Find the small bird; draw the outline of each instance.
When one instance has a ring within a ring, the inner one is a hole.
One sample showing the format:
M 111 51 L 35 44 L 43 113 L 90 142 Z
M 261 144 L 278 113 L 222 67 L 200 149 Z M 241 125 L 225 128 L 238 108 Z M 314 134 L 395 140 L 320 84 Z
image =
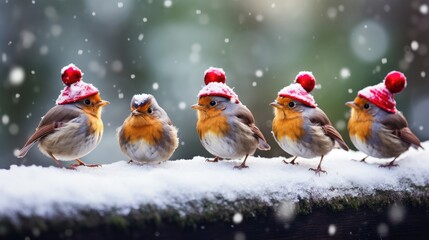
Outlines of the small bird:
M 417 149 L 422 147 L 419 139 L 413 133 L 408 126 L 407 120 L 396 108 L 396 102 L 394 99 L 394 94 L 401 92 L 407 85 L 406 77 L 402 72 L 395 71 L 388 73 L 383 82 L 373 86 L 369 86 L 359 91 L 357 97 L 351 102 L 345 104 L 351 108 L 351 115 L 348 124 L 348 129 L 351 140 L 356 148 L 368 155 L 360 161 L 365 163 L 365 159 L 369 156 L 377 158 L 394 158 L 388 163 L 379 167 L 390 167 L 399 166 L 394 161 L 411 146 Z
M 270 148 L 262 133 L 255 124 L 254 118 L 250 110 L 240 102 L 236 93 L 229 87 L 225 84 L 226 80 L 225 72 L 220 68 L 216 68 L 210 67 L 205 73 L 204 81 L 206 85 L 198 94 L 199 99 L 198 104 L 191 106 L 198 111 L 197 130 L 201 142 L 205 149 L 216 157 L 212 160 L 206 160 L 210 162 L 217 162 L 220 158 L 225 159 L 234 159 L 244 157 L 244 161 L 239 165 L 233 168 L 239 169 L 248 168 L 246 164 L 247 157 L 254 154 L 256 149 L 265 150 L 269 150 Z
M 59 161 L 65 161 L 76 160 L 78 164 L 71 164 L 69 168 L 75 168 L 79 166 L 96 167 L 101 166 L 97 164 L 86 164 L 79 159 L 90 153 L 100 142 L 103 132 L 103 123 L 101 119 L 101 115 L 102 107 L 110 102 L 102 100 L 99 94 L 99 90 L 91 84 L 86 83 L 82 81 L 83 74 L 80 69 L 73 64 L 70 64 L 61 70 L 62 80 L 66 86 L 61 92 L 56 102 L 56 106 L 50 109 L 42 119 L 35 131 L 30 137 L 16 157 L 21 158 L 25 157 L 28 152 L 34 144 L 38 143 L 40 151 L 45 155 L 53 159 L 60 168 L 61 166 Z
M 131 114 L 125 120 L 122 126 L 118 128 L 118 138 L 120 147 L 123 153 L 130 158 L 130 162 L 149 163 L 159 163 L 168 160 L 177 148 L 178 144 L 177 129 L 173 126 L 171 121 L 166 112 L 158 104 L 155 98 L 149 94 L 142 94 L 138 95 L 134 95 L 131 101 Z
M 313 97 L 310 93 L 315 86 L 316 80 L 311 72 L 300 72 L 296 77 L 295 82 L 279 91 L 278 95 L 276 100 L 270 104 L 274 109 L 274 117 L 272 125 L 273 133 L 275 139 L 281 148 L 288 153 L 294 156 L 291 162 L 283 161 L 287 164 L 297 164 L 295 161 L 297 157 L 310 158 L 321 156 L 320 161 L 316 169 L 312 168 L 309 169 L 320 175 L 320 172 L 328 173 L 320 167 L 325 155 L 331 151 L 337 144 L 343 149 L 348 151 L 348 147 L 338 132 L 332 125 L 326 114 L 318 107 Z

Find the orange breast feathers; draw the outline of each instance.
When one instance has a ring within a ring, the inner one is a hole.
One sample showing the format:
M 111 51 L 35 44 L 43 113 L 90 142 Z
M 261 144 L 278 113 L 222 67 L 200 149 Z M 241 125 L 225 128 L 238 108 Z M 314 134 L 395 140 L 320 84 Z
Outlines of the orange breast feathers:
M 287 137 L 294 141 L 296 141 L 301 138 L 304 134 L 302 113 L 296 111 L 288 107 L 289 102 L 296 101 L 289 98 L 283 98 L 277 97 L 277 102 L 282 106 L 279 108 L 275 107 L 275 116 L 273 122 L 273 131 L 275 136 L 278 141 L 282 140 L 282 138 Z
M 126 119 L 126 123 L 123 127 L 123 133 L 125 138 L 132 143 L 140 140 L 144 140 L 150 144 L 154 144 L 158 143 L 161 139 L 163 135 L 163 125 L 159 120 L 149 116 L 144 116 L 140 115 L 138 116 L 130 116 Z
M 99 139 L 100 140 L 101 140 L 101 136 L 103 133 L 104 128 L 103 123 L 100 118 L 95 117 L 91 115 L 87 115 L 88 119 L 87 121 L 88 125 L 88 130 L 90 134 L 94 134 L 98 135 Z
M 211 99 L 208 95 L 207 97 L 201 97 L 199 100 L 199 105 L 203 107 L 203 109 L 198 110 L 198 114 L 197 129 L 200 139 L 204 137 L 206 134 L 210 133 L 214 134 L 218 136 L 224 136 L 230 131 L 230 127 L 227 120 L 226 116 L 223 115 L 221 110 L 214 107 L 210 107 L 209 103 L 210 103 Z
M 366 140 L 370 138 L 372 133 L 372 120 L 373 122 L 372 115 L 367 111 L 369 110 L 364 109 L 364 105 L 369 102 L 368 101 L 359 97 L 356 97 L 354 101 L 354 102 L 356 106 L 352 107 L 351 110 L 351 114 L 348 125 L 348 130 L 350 135 L 358 138 L 361 140 Z
M 101 106 L 96 103 L 98 103 L 102 101 L 102 100 L 99 94 L 98 94 L 91 96 L 87 98 L 91 101 L 91 105 L 87 106 L 81 109 L 86 113 L 86 115 L 88 118 L 87 122 L 88 126 L 88 130 L 90 134 L 97 134 L 101 141 L 101 136 L 103 132 L 104 127 L 101 118 Z

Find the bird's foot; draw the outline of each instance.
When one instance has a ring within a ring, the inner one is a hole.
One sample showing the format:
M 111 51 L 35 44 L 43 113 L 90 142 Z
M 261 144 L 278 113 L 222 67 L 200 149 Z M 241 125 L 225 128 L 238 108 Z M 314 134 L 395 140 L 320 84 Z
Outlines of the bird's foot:
M 322 167 L 318 166 L 315 170 L 315 168 L 309 168 L 309 171 L 313 171 L 320 176 L 320 173 L 324 173 L 327 174 L 327 171 L 326 171 L 320 168 Z
M 286 164 L 299 165 L 299 163 L 294 161 L 296 160 L 295 159 L 290 162 L 285 161 L 287 160 L 283 160 L 284 163 Z
M 131 164 L 133 164 L 135 162 L 131 159 L 126 163 Z
M 210 163 L 218 162 L 219 161 L 219 157 L 215 157 L 213 160 L 207 159 L 206 158 L 206 162 L 212 162 Z
M 380 168 L 386 168 L 391 169 L 393 167 L 398 167 L 399 165 L 395 163 L 391 162 L 390 163 L 382 165 L 379 165 Z
M 245 168 L 249 168 L 249 166 L 248 166 L 243 163 L 242 164 L 235 166 L 234 165 L 234 169 L 239 169 L 240 170 Z
M 76 161 L 78 162 L 74 164 L 72 164 L 68 167 L 70 167 L 70 169 L 75 169 L 80 166 L 91 167 L 101 167 L 101 165 L 99 164 L 87 164 L 82 161 L 78 159 Z

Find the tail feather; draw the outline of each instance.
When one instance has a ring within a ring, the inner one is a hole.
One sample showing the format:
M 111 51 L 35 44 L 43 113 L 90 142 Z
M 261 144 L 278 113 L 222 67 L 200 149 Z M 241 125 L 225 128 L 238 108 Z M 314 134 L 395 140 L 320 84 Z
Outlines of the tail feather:
M 25 157 L 28 152 L 33 146 L 33 145 L 37 143 L 39 141 L 34 141 L 32 142 L 27 144 L 21 149 L 19 151 L 16 157 L 18 158 L 22 158 Z
M 258 138 L 258 148 L 259 150 L 263 150 L 266 151 L 271 149 L 270 144 L 269 146 L 267 142 L 260 138 Z

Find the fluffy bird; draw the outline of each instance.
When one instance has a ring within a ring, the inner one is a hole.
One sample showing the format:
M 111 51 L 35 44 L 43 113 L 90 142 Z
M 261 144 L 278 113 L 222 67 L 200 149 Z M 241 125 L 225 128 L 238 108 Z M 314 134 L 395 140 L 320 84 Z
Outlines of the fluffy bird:
M 173 126 L 171 121 L 164 109 L 159 106 L 155 98 L 149 94 L 141 94 L 139 95 L 134 95 L 130 103 L 131 111 L 130 116 L 126 118 L 123 124 L 118 130 L 118 138 L 120 147 L 123 153 L 130 158 L 130 162 L 149 163 L 159 163 L 168 160 L 172 155 L 178 146 L 177 129 Z
M 401 154 L 408 150 L 410 146 L 417 148 L 422 148 L 420 141 L 413 133 L 408 126 L 407 120 L 396 108 L 396 102 L 394 99 L 394 94 L 401 92 L 407 85 L 406 77 L 402 72 L 395 71 L 388 73 L 383 82 L 373 86 L 369 86 L 359 91 L 357 97 L 351 102 L 345 104 L 351 108 L 351 115 L 348 124 L 348 129 L 350 137 L 355 147 L 367 155 L 366 157 L 361 160 L 363 163 L 368 156 L 379 158 L 393 158 L 393 160 L 380 167 L 392 167 L 399 166 L 394 162 Z
M 295 160 L 298 157 L 308 158 L 321 157 L 317 168 L 309 168 L 320 176 L 320 172 L 328 173 L 321 168 L 322 161 L 325 155 L 331 151 L 337 144 L 343 149 L 348 151 L 348 147 L 339 133 L 332 125 L 328 117 L 317 105 L 313 97 L 310 93 L 315 86 L 316 80 L 311 72 L 300 72 L 296 77 L 295 82 L 279 91 L 278 95 L 275 101 L 270 104 L 274 109 L 274 117 L 272 127 L 274 138 L 282 149 L 289 154 L 294 155 L 291 162 L 284 161 L 285 163 L 296 164 Z
M 76 160 L 77 164 L 71 164 L 69 168 L 75 168 L 78 166 L 96 167 L 101 165 L 95 164 L 86 164 L 79 159 L 93 151 L 100 142 L 103 132 L 103 123 L 101 119 L 101 115 L 102 107 L 110 103 L 101 99 L 98 89 L 91 84 L 86 83 L 82 81 L 83 72 L 73 64 L 70 64 L 61 70 L 62 81 L 66 85 L 56 101 L 56 105 L 45 114 L 35 131 L 30 137 L 16 157 L 21 158 L 25 157 L 29 150 L 37 143 L 41 152 L 55 161 L 58 166 L 62 166 L 59 161 L 65 161 Z
M 225 84 L 226 80 L 225 72 L 220 68 L 214 68 L 212 67 L 205 71 L 204 81 L 206 85 L 198 94 L 199 99 L 197 104 L 191 106 L 198 111 L 197 130 L 200 140 L 202 144 L 208 152 L 216 157 L 212 160 L 207 160 L 211 162 L 217 162 L 220 158 L 225 159 L 236 159 L 244 156 L 244 160 L 241 164 L 234 167 L 238 169 L 247 168 L 246 161 L 249 155 L 253 155 L 257 149 L 264 150 L 269 150 L 270 148 L 263 135 L 256 125 L 254 118 L 250 110 L 240 102 L 236 93 L 229 87 Z

